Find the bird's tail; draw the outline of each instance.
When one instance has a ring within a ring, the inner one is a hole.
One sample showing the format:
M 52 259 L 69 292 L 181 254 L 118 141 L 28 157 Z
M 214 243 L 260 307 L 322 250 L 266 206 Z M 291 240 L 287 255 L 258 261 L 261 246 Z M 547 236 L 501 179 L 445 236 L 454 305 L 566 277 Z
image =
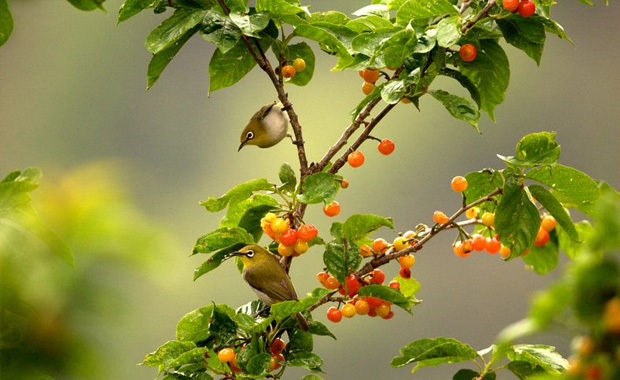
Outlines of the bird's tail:
M 300 328 L 304 331 L 308 331 L 309 327 L 308 323 L 304 316 L 300 313 L 298 312 L 293 315 L 293 316 L 296 320 L 297 321 Z

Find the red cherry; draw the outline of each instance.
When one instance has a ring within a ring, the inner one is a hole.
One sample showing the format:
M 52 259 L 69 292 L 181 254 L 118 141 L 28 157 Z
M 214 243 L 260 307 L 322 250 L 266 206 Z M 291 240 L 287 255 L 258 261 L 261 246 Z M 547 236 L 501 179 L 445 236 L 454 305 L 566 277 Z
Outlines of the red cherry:
M 378 151 L 384 155 L 388 155 L 391 154 L 394 150 L 395 149 L 395 145 L 392 141 L 388 139 L 383 139 L 378 146 Z
M 536 9 L 535 5 L 532 1 L 528 0 L 522 0 L 517 9 L 518 12 L 521 16 L 526 18 L 531 16 L 535 13 Z

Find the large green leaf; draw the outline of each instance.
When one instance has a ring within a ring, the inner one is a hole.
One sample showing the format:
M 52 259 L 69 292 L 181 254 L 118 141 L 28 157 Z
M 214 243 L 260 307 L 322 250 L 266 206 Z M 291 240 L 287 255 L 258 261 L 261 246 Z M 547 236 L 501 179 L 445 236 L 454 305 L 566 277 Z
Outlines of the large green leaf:
M 478 122 L 480 117 L 480 113 L 477 107 L 468 100 L 462 97 L 454 95 L 442 90 L 428 91 L 435 99 L 442 103 L 452 116 L 460 120 L 465 121 L 474 127 L 478 132 Z
M 259 221 L 269 212 L 278 208 L 278 203 L 272 196 L 264 194 L 254 194 L 248 199 L 233 204 L 229 207 L 227 212 L 220 222 L 220 227 L 240 227 L 249 233 L 254 237 L 254 241 L 258 242 L 263 232 Z
M 301 24 L 296 27 L 294 31 L 294 35 L 310 39 L 319 43 L 322 49 L 327 51 L 332 52 L 338 56 L 338 63 L 334 69 L 341 69 L 346 67 L 353 59 L 346 47 L 343 44 L 335 35 L 317 26 L 306 24 Z
M 394 357 L 390 366 L 397 367 L 402 367 L 411 363 L 417 363 L 412 372 L 422 367 L 434 366 L 443 364 L 460 362 L 472 360 L 478 357 L 477 352 L 470 346 L 455 339 L 439 337 L 432 339 L 423 339 L 417 340 L 400 349 L 401 356 Z
M 358 292 L 358 296 L 369 296 L 379 298 L 386 301 L 393 303 L 395 305 L 400 307 L 411 314 L 411 307 L 412 305 L 408 298 L 404 296 L 401 292 L 391 287 L 377 284 L 370 284 L 372 285 L 363 286 Z
M 148 51 L 155 54 L 169 47 L 202 21 L 206 11 L 194 9 L 179 8 L 174 12 L 172 16 L 163 21 L 160 25 L 150 32 L 146 39 L 145 46 Z
M 214 309 L 214 305 L 209 305 L 192 311 L 183 316 L 176 326 L 176 339 L 180 341 L 199 342 L 206 340 L 211 334 L 209 327 L 211 319 L 213 315 Z
M 539 185 L 530 185 L 528 188 L 533 197 L 537 199 L 556 220 L 572 240 L 576 241 L 580 241 L 579 235 L 569 214 L 554 196 L 545 188 Z
M 229 15 L 231 21 L 236 24 L 245 35 L 250 36 L 258 37 L 258 33 L 267 27 L 269 23 L 270 19 L 267 15 L 263 13 L 247 14 L 243 14 L 232 12 Z
M 130 18 L 141 12 L 143 10 L 148 8 L 153 7 L 157 0 L 126 0 L 120 8 L 118 14 L 117 24 Z
M 495 227 L 501 242 L 510 248 L 511 252 L 511 257 L 516 257 L 523 253 L 534 241 L 540 225 L 540 218 L 538 210 L 529 198 L 527 192 L 517 184 L 509 183 L 504 187 L 503 196 L 497 208 L 495 215 Z
M 460 21 L 461 21 L 459 16 L 452 16 L 454 17 L 443 18 L 437 25 L 437 32 L 436 39 L 439 46 L 447 48 L 457 43 L 461 36 L 461 26 Z
M 196 280 L 200 277 L 209 272 L 215 269 L 220 266 L 222 262 L 230 258 L 231 257 L 231 253 L 240 249 L 249 243 L 239 243 L 219 250 L 214 252 L 209 258 L 198 267 L 194 271 L 193 279 Z M 253 238 L 250 243 L 254 242 Z
M 582 251 L 584 247 L 584 242 L 588 242 L 593 231 L 593 226 L 587 221 L 581 221 L 574 224 L 581 242 L 574 241 L 561 227 L 556 227 L 559 247 L 561 251 L 571 258 L 576 258 Z
M 361 262 L 361 257 L 357 248 L 348 245 L 346 250 L 344 245 L 337 242 L 331 242 L 327 244 L 323 257 L 323 260 L 328 270 L 340 283 L 344 283 L 347 276 L 358 268 Z
M 557 132 L 539 132 L 526 135 L 518 142 L 516 149 L 516 156 L 510 156 L 506 157 L 498 155 L 501 159 L 509 164 L 520 166 L 531 167 L 548 164 L 555 164 L 559 159 L 561 151 L 561 147 L 555 140 Z
M 540 19 L 536 18 L 525 18 L 518 15 L 513 15 L 506 18 L 496 20 L 497 24 L 502 32 L 507 42 L 512 45 L 522 50 L 538 64 L 540 64 L 540 60 L 543 52 L 546 35 L 544 26 Z
M 279 16 L 288 15 L 292 15 L 304 12 L 304 9 L 298 6 L 296 6 L 285 0 L 257 0 L 255 6 L 257 12 L 271 12 Z
M 103 2 L 106 0 L 68 0 L 68 2 L 76 8 L 80 10 L 86 11 L 90 11 L 98 9 L 105 10 L 103 7 Z
M 271 306 L 271 313 L 277 321 L 281 321 L 286 318 L 293 314 L 304 311 L 309 307 L 314 304 L 320 299 L 326 295 L 330 293 L 330 291 L 326 289 L 322 289 L 321 291 L 317 292 L 310 296 L 299 300 L 295 300 L 280 302 Z
M 0 46 L 2 46 L 8 39 L 13 29 L 13 19 L 10 10 L 9 11 L 7 0 L 0 0 Z
M 364 239 L 370 234 L 374 232 L 383 226 L 388 227 L 393 229 L 393 223 L 392 219 L 370 214 L 354 214 L 347 219 L 342 226 L 342 237 L 350 243 L 357 244 Z
M 209 64 L 209 80 L 210 78 L 209 91 L 211 92 L 231 86 L 239 81 L 255 67 L 256 62 L 243 41 L 239 41 L 233 48 L 224 54 L 219 49 L 215 51 Z M 262 50 L 266 52 L 271 44 L 272 40 L 268 38 L 262 38 L 259 42 Z
M 306 204 L 329 203 L 334 199 L 340 187 L 339 183 L 331 173 L 319 172 L 306 177 L 302 185 L 302 194 L 298 195 L 297 197 L 299 201 Z
M 199 203 L 206 208 L 210 212 L 217 212 L 222 210 L 228 206 L 246 199 L 251 196 L 253 192 L 271 190 L 275 187 L 267 179 L 259 178 L 242 183 L 234 187 L 219 198 L 211 197 Z
M 543 247 L 533 246 L 529 248 L 529 252 L 521 257 L 524 262 L 532 267 L 536 273 L 543 275 L 548 273 L 557 267 L 559 259 L 559 254 L 558 247 L 555 242 L 549 241 Z
M 297 180 L 296 175 L 290 164 L 284 163 L 281 167 L 279 171 L 279 178 L 282 183 L 279 190 L 286 191 L 292 193 L 294 192 L 297 184 Z
M 457 70 L 450 69 L 445 67 L 440 74 L 453 78 L 459 82 L 464 88 L 468 90 L 472 99 L 478 105 L 479 109 L 481 105 L 480 94 L 478 89 L 474 83 L 466 76 Z
M 302 42 L 297 44 L 288 45 L 287 50 L 284 56 L 290 62 L 297 58 L 300 58 L 304 60 L 306 64 L 306 68 L 301 72 L 296 73 L 294 77 L 288 80 L 286 83 L 294 84 L 300 86 L 305 86 L 310 82 L 313 76 L 315 65 L 315 56 L 311 47 L 306 42 Z
M 509 370 L 517 377 L 521 380 L 525 380 L 536 374 L 541 374 L 545 372 L 541 367 L 531 363 L 524 361 L 519 360 L 515 361 L 512 361 L 506 364 L 505 368 Z
M 587 206 L 598 199 L 600 195 L 600 191 L 596 182 L 586 174 L 576 169 L 558 164 L 531 169 L 526 175 L 526 178 L 540 182 L 550 187 L 552 193 L 557 199 L 561 203 L 566 207 L 582 208 Z
M 458 15 L 458 11 L 454 5 L 448 0 L 409 0 L 402 5 L 398 10 L 396 16 L 396 22 L 402 25 L 406 25 L 411 21 L 416 21 L 431 18 L 433 17 L 446 15 L 454 16 Z
M 348 28 L 358 33 L 370 32 L 374 31 L 378 29 L 387 28 L 392 28 L 395 26 L 387 19 L 373 14 L 364 16 L 349 21 L 344 25 Z
M 499 172 L 488 170 L 481 171 L 468 173 L 465 177 L 468 185 L 464 193 L 467 202 L 470 203 L 480 199 L 498 188 L 503 186 L 503 181 Z M 491 209 L 492 203 L 489 203 L 478 206 L 482 209 Z M 499 196 L 495 197 L 499 199 Z
M 488 113 L 491 120 L 495 120 L 494 115 L 494 110 L 498 104 L 503 103 L 508 85 L 510 76 L 509 61 L 504 51 L 498 43 L 494 40 L 480 40 L 481 51 L 479 51 L 475 60 L 470 62 L 463 62 L 460 67 L 461 72 L 469 78 L 478 88 L 480 95 L 481 105 L 481 109 Z
M 206 254 L 241 243 L 250 244 L 254 242 L 252 235 L 242 228 L 234 227 L 233 228 L 223 227 L 210 232 L 200 237 L 197 241 L 193 249 L 192 254 L 201 253 L 206 253 Z
M 191 341 L 183 341 L 176 340 L 172 341 L 169 341 L 159 347 L 156 351 L 146 355 L 145 359 L 141 364 L 146 366 L 157 367 L 162 365 L 166 366 L 181 355 L 196 348 L 196 344 Z
M 519 344 L 511 347 L 507 352 L 508 358 L 512 361 L 523 361 L 542 368 L 544 370 L 549 373 L 556 374 L 560 373 L 568 368 L 568 361 L 555 351 L 555 346 L 539 345 Z
M 241 29 L 232 21 L 230 17 L 223 14 L 218 10 L 207 10 L 202 21 L 202 26 L 200 30 L 200 36 L 206 41 L 215 44 L 221 52 L 225 54 L 233 48 L 240 40 L 242 33 Z
M 187 41 L 198 31 L 198 27 L 196 27 L 188 31 L 175 42 L 159 52 L 153 55 L 147 69 L 147 90 L 153 86 L 159 78 L 164 70 L 167 66 L 180 50 Z
M 336 340 L 336 336 L 322 323 L 318 321 L 310 321 L 308 322 L 309 326 L 308 332 L 309 332 L 314 335 L 324 336 L 328 336 Z
M 318 369 L 323 364 L 323 360 L 316 354 L 311 352 L 297 352 L 292 354 L 287 358 L 286 362 L 287 366 L 296 367 L 302 367 L 307 369 L 314 370 Z

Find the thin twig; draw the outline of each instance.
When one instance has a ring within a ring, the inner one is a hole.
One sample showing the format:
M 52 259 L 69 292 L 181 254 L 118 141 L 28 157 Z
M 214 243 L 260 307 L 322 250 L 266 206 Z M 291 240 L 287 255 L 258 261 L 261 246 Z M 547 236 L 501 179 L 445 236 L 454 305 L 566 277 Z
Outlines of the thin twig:
M 492 7 L 496 6 L 496 0 L 489 0 L 487 4 L 483 7 L 483 9 L 464 25 L 463 25 L 461 29 L 461 33 L 465 33 L 470 29 L 479 21 L 484 18 L 488 16 L 488 14 Z

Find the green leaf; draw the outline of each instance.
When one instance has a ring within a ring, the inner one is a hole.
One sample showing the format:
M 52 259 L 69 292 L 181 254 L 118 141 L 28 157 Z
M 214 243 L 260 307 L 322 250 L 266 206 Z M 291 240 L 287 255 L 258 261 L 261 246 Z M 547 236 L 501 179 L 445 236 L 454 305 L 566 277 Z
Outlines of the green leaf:
M 415 298 L 415 294 L 420 290 L 421 285 L 415 278 L 411 277 L 406 279 L 400 276 L 395 277 L 395 279 L 400 285 L 400 293 L 409 300 L 412 304 L 422 302 Z
M 271 313 L 277 321 L 281 321 L 287 318 L 293 314 L 304 311 L 309 307 L 318 301 L 320 297 L 314 297 L 310 296 L 312 297 L 307 297 L 300 300 L 293 300 L 280 302 L 271 306 Z
M 314 345 L 314 340 L 313 335 L 309 332 L 298 329 L 294 329 L 288 331 L 289 338 L 289 342 L 286 347 L 286 356 L 289 357 L 291 353 L 308 352 L 312 352 Z
M 474 202 L 487 195 L 496 189 L 503 186 L 503 179 L 498 171 L 485 170 L 481 171 L 468 173 L 465 177 L 467 180 L 468 186 L 464 193 L 465 196 L 468 203 Z M 478 206 L 482 209 L 491 209 L 492 203 L 485 203 Z M 497 199 L 500 196 L 496 196 Z
M 557 199 L 561 203 L 566 207 L 581 208 L 585 207 L 597 200 L 600 195 L 599 188 L 594 180 L 584 173 L 576 169 L 558 164 L 547 166 L 532 169 L 526 174 L 526 178 L 540 182 L 550 187 L 552 193 Z
M 478 357 L 477 353 L 471 346 L 451 338 L 446 338 L 441 337 L 432 339 L 423 339 L 417 340 L 400 349 L 401 356 L 393 358 L 391 365 L 393 367 L 402 367 L 411 363 L 417 363 L 412 372 L 422 367 L 435 366 L 447 363 L 454 363 L 472 360 Z
M 208 347 L 198 347 L 183 353 L 176 358 L 167 365 L 167 367 L 172 368 L 179 368 L 186 365 L 193 364 L 199 364 L 202 368 L 202 363 L 204 359 L 204 354 L 208 351 Z
M 345 249 L 345 245 L 335 242 L 331 242 L 327 244 L 323 257 L 323 260 L 329 272 L 341 283 L 345 283 L 345 277 L 358 268 L 361 262 L 361 257 L 357 248 L 353 249 Z
M 165 20 L 148 35 L 145 44 L 146 49 L 151 53 L 156 54 L 172 45 L 190 30 L 200 23 L 207 11 L 193 9 L 179 8 L 173 14 L 173 15 Z
M 326 204 L 330 203 L 335 197 L 340 187 L 339 183 L 333 174 L 323 172 L 319 172 L 306 177 L 302 185 L 302 194 L 298 195 L 297 197 L 300 202 L 307 204 L 316 204 L 322 202 Z
M 553 320 L 562 315 L 563 311 L 568 307 L 571 302 L 572 295 L 569 286 L 564 282 L 559 282 L 552 285 L 543 291 L 536 293 L 532 299 L 531 305 L 528 314 L 528 318 L 534 321 L 535 325 L 540 328 L 546 328 L 551 324 Z
M 442 103 L 452 116 L 460 120 L 465 121 L 474 127 L 479 133 L 478 124 L 480 114 L 477 107 L 465 98 L 454 95 L 442 90 L 428 91 L 435 99 Z
M 402 99 L 405 94 L 407 90 L 407 86 L 404 80 L 392 79 L 384 85 L 381 91 L 381 96 L 384 101 L 389 104 L 396 104 Z
M 267 179 L 261 178 L 260 179 L 256 179 L 245 182 L 234 187 L 219 198 L 210 197 L 206 200 L 199 203 L 203 206 L 210 212 L 217 212 L 222 210 L 228 206 L 246 199 L 251 196 L 253 192 L 271 190 L 275 187 Z
M 574 224 L 581 242 L 573 240 L 561 227 L 556 227 L 558 239 L 559 249 L 569 257 L 573 259 L 577 257 L 581 253 L 584 248 L 584 244 L 582 242 L 586 242 L 590 240 L 591 235 L 594 231 L 592 225 L 587 221 L 581 221 Z
M 317 26 L 306 24 L 301 24 L 296 27 L 293 35 L 307 38 L 314 41 L 318 42 L 323 50 L 330 52 L 332 52 L 338 56 L 338 62 L 336 66 L 333 70 L 345 68 L 353 59 L 353 58 L 347 49 L 339 39 L 333 34 Z
M 509 370 L 517 377 L 521 380 L 525 380 L 536 374 L 543 373 L 545 372 L 541 367 L 531 363 L 524 361 L 517 360 L 519 361 L 513 361 L 507 364 L 506 364 L 505 368 Z
M 271 355 L 264 353 L 259 353 L 259 354 L 252 356 L 247 363 L 245 367 L 248 375 L 252 375 L 257 378 L 261 375 L 268 373 L 268 369 L 271 358 Z
M 308 332 L 314 335 L 324 336 L 328 336 L 336 340 L 336 336 L 322 323 L 318 321 L 309 321 L 309 327 Z
M 531 167 L 548 164 L 555 164 L 559 159 L 561 151 L 561 147 L 555 140 L 556 132 L 540 132 L 526 135 L 518 142 L 516 149 L 516 156 L 508 156 L 510 157 L 499 156 L 501 159 L 509 164 L 520 166 Z
M 176 339 L 180 341 L 199 342 L 206 340 L 211 334 L 209 328 L 211 319 L 213 315 L 214 309 L 214 305 L 209 305 L 192 311 L 183 316 L 176 326 Z
M 511 252 L 511 257 L 516 257 L 522 254 L 526 249 L 532 245 L 537 234 L 540 224 L 540 218 L 538 210 L 529 198 L 525 190 L 518 185 L 513 183 L 507 183 L 504 188 L 503 195 L 495 213 L 495 227 L 501 242 L 510 248 Z
M 231 86 L 239 81 L 255 67 L 256 62 L 243 41 L 239 41 L 233 48 L 224 54 L 219 49 L 215 51 L 209 64 L 209 79 L 210 77 L 209 91 L 211 92 Z M 259 41 L 262 50 L 266 52 L 273 41 L 268 38 L 264 38 Z
M 215 269 L 221 265 L 221 263 L 229 258 L 231 253 L 240 249 L 244 246 L 250 243 L 239 243 L 229 247 L 220 249 L 212 254 L 211 257 L 204 262 L 197 268 L 194 271 L 193 279 L 194 281 L 205 274 Z M 250 242 L 253 243 L 254 241 Z
M 534 18 L 525 18 L 518 15 L 512 15 L 506 18 L 495 20 L 505 38 L 508 43 L 523 51 L 539 65 L 543 50 L 546 36 L 544 26 L 540 19 Z
M 229 15 L 230 19 L 245 35 L 250 36 L 258 37 L 258 33 L 267 27 L 269 23 L 270 19 L 266 14 L 261 13 L 249 14 L 251 15 L 232 12 Z
M 90 11 L 98 9 L 104 10 L 103 5 L 102 5 L 105 0 L 68 0 L 68 2 L 76 8 L 80 10 L 86 11 Z
M 534 15 L 530 18 L 540 21 L 544 25 L 545 31 L 554 34 L 563 39 L 566 40 L 572 44 L 575 45 L 573 41 L 569 38 L 565 32 L 563 27 L 555 21 L 540 15 Z
M 351 111 L 352 119 L 354 122 L 358 116 L 363 109 L 367 106 L 369 102 L 381 96 L 382 90 L 386 83 L 382 83 L 374 88 L 372 92 L 367 95 L 356 107 L 356 108 Z
M 263 194 L 254 194 L 247 199 L 237 202 L 231 204 L 227 211 L 225 216 L 221 219 L 219 227 L 239 227 L 244 229 L 255 237 L 255 242 L 258 235 L 259 239 L 262 233 L 257 235 L 257 228 L 262 230 L 260 227 L 260 219 L 268 212 L 278 207 L 278 203 L 271 195 Z
M 231 228 L 223 227 L 225 228 L 219 228 L 204 235 L 199 238 L 198 239 L 193 249 L 192 254 L 201 253 L 205 253 L 207 254 L 221 249 L 230 247 L 239 244 L 250 244 L 254 242 L 252 236 L 244 229 L 235 227 Z
M 460 17 L 458 16 L 452 16 L 454 17 L 443 18 L 437 25 L 437 33 L 436 37 L 438 45 L 442 47 L 449 47 L 457 43 L 461 36 L 460 28 L 461 30 Z
M 279 178 L 282 183 L 280 187 L 281 191 L 286 191 L 292 193 L 294 192 L 297 184 L 297 180 L 295 172 L 292 168 L 288 163 L 284 163 L 281 167 L 279 171 Z
M 537 199 L 545 208 L 557 221 L 571 239 L 577 242 L 580 241 L 579 235 L 569 214 L 553 195 L 545 188 L 539 185 L 530 185 L 528 188 L 533 197 Z
M 410 313 L 411 304 L 408 299 L 399 291 L 391 287 L 377 284 L 370 284 L 362 287 L 358 292 L 358 296 L 369 296 L 379 298 L 383 300 L 388 301 Z
M 550 241 L 542 247 L 534 246 L 529 248 L 529 252 L 521 257 L 525 263 L 533 267 L 536 273 L 543 275 L 548 273 L 553 270 L 557 266 L 559 259 L 559 254 L 558 247 L 554 242 Z
M 458 11 L 450 1 L 446 0 L 409 0 L 398 9 L 396 16 L 396 22 L 401 25 L 406 25 L 412 20 L 415 22 L 421 20 L 443 15 L 458 16 Z
M 296 352 L 291 354 L 290 354 L 286 361 L 287 366 L 296 367 L 301 367 L 306 368 L 311 370 L 319 368 L 323 364 L 323 360 L 317 355 L 311 352 Z
M 371 214 L 354 214 L 345 221 L 342 227 L 342 238 L 346 240 L 350 243 L 356 244 L 364 239 L 369 235 L 384 226 L 393 229 L 393 222 L 391 218 L 387 218 Z
M 316 375 L 310 374 L 309 375 L 305 375 L 305 376 L 300 379 L 302 380 L 325 380 L 321 377 Z
M 352 13 L 353 15 L 362 17 L 365 16 L 374 15 L 385 19 L 389 18 L 389 8 L 382 4 L 372 4 L 363 7 L 357 10 Z
M 289 61 L 293 61 L 296 58 L 301 58 L 306 62 L 306 67 L 304 71 L 296 73 L 294 77 L 288 80 L 286 83 L 294 84 L 300 86 L 306 86 L 312 79 L 315 66 L 315 58 L 314 53 L 310 46 L 304 42 L 292 45 L 288 45 L 285 56 Z
M 157 0 L 126 0 L 124 4 L 120 7 L 117 22 L 117 24 L 130 18 L 136 15 L 145 9 L 152 7 Z
M 236 13 L 236 14 L 249 12 L 248 4 L 248 0 L 224 0 L 224 2 L 227 6 L 230 9 L 231 13 Z
M 478 372 L 468 369 L 461 369 L 453 376 L 452 380 L 474 380 L 478 379 L 480 375 Z M 484 378 L 487 379 L 486 375 Z
M 567 369 L 568 367 L 568 361 L 555 351 L 555 346 L 539 345 L 519 344 L 511 347 L 507 352 L 507 357 L 512 361 L 523 361 L 542 368 L 545 371 L 552 374 L 558 374 Z
M 216 345 L 222 345 L 226 346 L 232 343 L 237 337 L 237 326 L 233 318 L 236 316 L 235 310 L 224 304 L 217 305 L 214 305 L 213 314 L 209 324 L 209 330 L 215 342 Z
M 383 28 L 393 28 L 394 26 L 388 19 L 375 15 L 371 14 L 354 19 L 347 22 L 345 26 L 350 29 L 357 33 L 371 32 Z
M 200 30 L 200 36 L 206 41 L 215 44 L 222 53 L 224 54 L 231 50 L 240 40 L 242 33 L 241 29 L 231 20 L 231 18 L 223 14 L 218 10 L 207 10 L 202 21 L 202 26 Z
M 0 46 L 4 45 L 13 31 L 13 19 L 11 13 L 9 9 L 7 0 L 0 0 Z
M 183 46 L 198 30 L 198 28 L 192 28 L 176 41 L 168 47 L 153 55 L 147 69 L 147 90 L 153 86 L 159 78 L 164 70 L 167 66 L 180 50 Z
M 29 193 L 38 187 L 38 181 L 41 176 L 41 171 L 37 168 L 27 168 L 22 172 L 18 170 L 9 173 L 0 183 L 0 212 L 6 210 L 10 210 L 24 206 L 28 206 L 31 200 Z
M 463 62 L 460 67 L 461 73 L 468 77 L 477 87 L 480 93 L 481 109 L 486 112 L 493 121 L 495 120 L 494 115 L 494 108 L 504 100 L 510 77 L 509 61 L 504 51 L 498 43 L 494 40 L 480 40 L 479 42 L 481 47 L 475 60 L 470 62 Z
M 271 12 L 279 16 L 289 15 L 293 15 L 305 12 L 303 8 L 294 5 L 284 0 L 256 0 L 256 11 L 260 13 L 261 12 Z
M 162 345 L 154 352 L 147 355 L 141 365 L 152 367 L 156 367 L 162 365 L 167 366 L 171 362 L 184 353 L 188 352 L 196 348 L 196 343 L 189 341 L 181 341 L 175 340 L 173 341 L 169 341 Z
M 444 68 L 441 73 L 441 74 L 452 78 L 458 81 L 464 88 L 468 90 L 472 99 L 477 105 L 479 109 L 481 105 L 480 94 L 478 89 L 474 83 L 466 76 L 462 74 L 459 71 L 447 68 Z
M 415 44 L 418 42 L 413 28 L 408 27 L 396 33 L 386 41 L 382 45 L 384 62 L 387 67 L 397 68 L 403 65 L 406 57 L 410 54 L 410 46 Z

